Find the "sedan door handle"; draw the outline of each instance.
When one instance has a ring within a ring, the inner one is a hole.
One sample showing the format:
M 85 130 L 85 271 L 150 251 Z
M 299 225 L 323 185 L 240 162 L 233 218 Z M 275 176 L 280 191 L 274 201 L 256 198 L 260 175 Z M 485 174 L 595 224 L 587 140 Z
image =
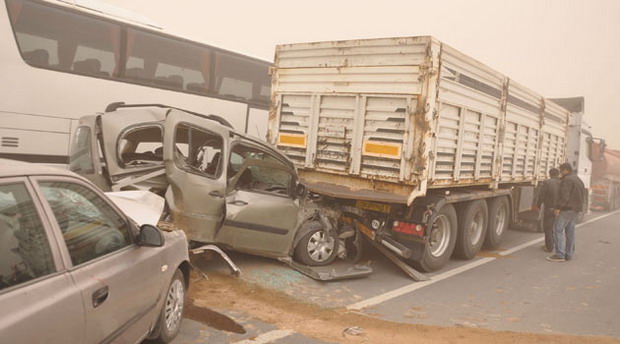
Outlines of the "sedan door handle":
M 209 193 L 209 195 L 215 198 L 223 198 L 223 196 L 219 191 L 215 190 Z
M 108 286 L 105 286 L 95 291 L 92 295 L 92 303 L 94 308 L 96 308 L 106 301 L 109 295 L 109 290 Z
M 236 200 L 234 201 L 228 203 L 228 204 L 240 206 L 243 206 L 248 205 L 248 202 L 247 202 L 240 200 Z

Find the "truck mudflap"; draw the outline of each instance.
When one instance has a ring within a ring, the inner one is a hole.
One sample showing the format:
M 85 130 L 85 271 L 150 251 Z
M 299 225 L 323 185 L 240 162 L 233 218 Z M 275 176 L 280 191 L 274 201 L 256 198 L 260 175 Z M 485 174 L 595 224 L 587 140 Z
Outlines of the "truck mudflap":
M 331 281 L 349 279 L 365 277 L 369 275 L 374 271 L 369 266 L 357 264 L 343 260 L 336 261 L 326 266 L 308 266 L 295 262 L 290 256 L 285 258 L 278 258 L 278 260 L 288 265 L 295 270 L 313 279 L 321 281 Z

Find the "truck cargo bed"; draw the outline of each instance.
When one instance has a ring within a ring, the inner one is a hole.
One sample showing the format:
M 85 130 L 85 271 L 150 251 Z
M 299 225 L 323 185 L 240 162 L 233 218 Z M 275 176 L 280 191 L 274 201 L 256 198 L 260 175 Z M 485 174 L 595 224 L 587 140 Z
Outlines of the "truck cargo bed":
M 286 153 L 298 166 L 301 177 L 311 190 L 338 192 L 342 198 L 355 198 L 364 193 L 364 198 L 395 203 L 411 203 L 416 197 L 425 195 L 429 189 L 481 186 L 493 189 L 516 183 L 534 183 L 563 160 L 569 115 L 567 110 L 470 57 L 430 36 L 279 45 L 276 50 L 270 117 L 269 140 Z

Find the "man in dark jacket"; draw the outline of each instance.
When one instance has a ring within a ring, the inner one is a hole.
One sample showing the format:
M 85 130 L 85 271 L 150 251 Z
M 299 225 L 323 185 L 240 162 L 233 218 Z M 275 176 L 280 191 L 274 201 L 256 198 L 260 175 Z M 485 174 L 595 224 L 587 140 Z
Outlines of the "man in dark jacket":
M 547 252 L 553 252 L 554 248 L 553 228 L 555 216 L 554 211 L 555 208 L 561 181 L 559 177 L 560 173 L 558 169 L 553 168 L 549 170 L 550 179 L 544 181 L 541 186 L 539 192 L 535 205 L 535 208 L 539 211 L 544 204 L 543 225 L 545 236 L 545 244 L 542 248 Z
M 554 228 L 554 241 L 555 251 L 554 255 L 547 257 L 547 260 L 555 262 L 562 262 L 566 260 L 572 260 L 575 247 L 575 229 L 577 213 L 584 210 L 583 208 L 585 193 L 585 187 L 583 183 L 577 175 L 573 174 L 572 166 L 568 163 L 563 163 L 559 169 L 562 176 L 558 196 L 554 212 L 556 217 Z

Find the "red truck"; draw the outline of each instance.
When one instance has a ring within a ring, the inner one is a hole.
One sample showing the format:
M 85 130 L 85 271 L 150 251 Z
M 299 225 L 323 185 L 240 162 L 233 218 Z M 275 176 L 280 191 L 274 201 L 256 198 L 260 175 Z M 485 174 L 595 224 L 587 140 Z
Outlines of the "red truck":
M 606 149 L 604 143 L 593 143 L 592 184 L 591 210 L 613 210 L 620 207 L 620 150 Z

